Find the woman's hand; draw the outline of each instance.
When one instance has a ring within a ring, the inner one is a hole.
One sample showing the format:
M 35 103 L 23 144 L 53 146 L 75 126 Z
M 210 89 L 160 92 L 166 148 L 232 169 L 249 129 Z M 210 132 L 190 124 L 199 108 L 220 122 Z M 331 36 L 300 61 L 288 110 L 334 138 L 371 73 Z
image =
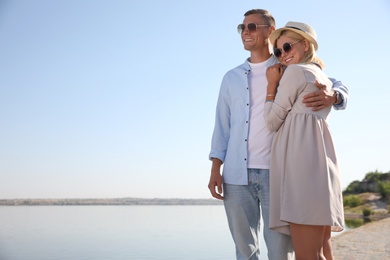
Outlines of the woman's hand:
M 284 70 L 282 64 L 278 63 L 279 64 L 275 64 L 267 68 L 266 72 L 266 76 L 268 81 L 268 84 L 271 85 L 278 86 L 280 80 L 283 74 Z
M 280 80 L 284 72 L 284 70 L 282 64 L 276 64 L 267 68 L 266 72 L 267 82 L 268 80 L 267 91 L 267 96 L 266 100 L 273 100 L 275 97 L 279 83 Z

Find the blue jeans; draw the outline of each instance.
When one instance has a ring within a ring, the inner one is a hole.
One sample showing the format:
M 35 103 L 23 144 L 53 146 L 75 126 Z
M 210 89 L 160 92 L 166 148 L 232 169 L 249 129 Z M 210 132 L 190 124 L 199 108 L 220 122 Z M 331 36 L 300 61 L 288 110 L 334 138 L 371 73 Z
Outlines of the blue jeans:
M 294 259 L 291 237 L 269 229 L 269 169 L 248 169 L 248 185 L 238 185 L 224 184 L 224 204 L 229 226 L 236 248 L 236 256 L 237 260 L 255 260 L 260 259 L 259 238 L 260 240 L 260 221 L 262 215 L 264 224 L 263 233 L 268 252 L 268 259 L 273 260 L 279 260 Z

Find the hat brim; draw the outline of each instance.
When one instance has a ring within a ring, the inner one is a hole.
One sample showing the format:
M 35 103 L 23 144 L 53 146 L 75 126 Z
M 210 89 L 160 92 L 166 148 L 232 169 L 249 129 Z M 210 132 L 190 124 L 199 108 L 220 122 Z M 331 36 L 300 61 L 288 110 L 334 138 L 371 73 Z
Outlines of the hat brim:
M 279 38 L 283 31 L 287 30 L 292 31 L 300 35 L 304 38 L 311 42 L 314 46 L 315 50 L 318 50 L 318 45 L 316 40 L 308 34 L 301 30 L 289 27 L 282 27 L 284 28 L 280 28 L 272 32 L 269 38 L 272 45 L 275 45 L 275 41 Z

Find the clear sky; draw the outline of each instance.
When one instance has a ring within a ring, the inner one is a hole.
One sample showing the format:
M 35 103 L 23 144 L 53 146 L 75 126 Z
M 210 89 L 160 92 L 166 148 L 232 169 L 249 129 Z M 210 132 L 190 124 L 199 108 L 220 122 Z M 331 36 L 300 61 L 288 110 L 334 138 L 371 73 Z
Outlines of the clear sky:
M 318 33 L 319 55 L 327 65 L 325 73 L 341 81 L 349 88 L 350 96 L 346 111 L 332 111 L 329 122 L 334 138 L 340 166 L 343 189 L 353 180 L 361 180 L 367 172 L 376 170 L 386 172 L 390 170 L 390 88 L 388 63 L 390 59 L 389 43 L 390 5 L 389 0 L 323 1 L 290 1 L 206 0 L 189 1 L 175 0 L 127 1 L 112 0 L 0 0 L 0 199 L 13 198 L 108 198 L 118 197 L 211 198 L 207 187 L 211 164 L 208 159 L 217 97 L 222 77 L 229 70 L 244 62 L 249 55 L 243 48 L 236 26 L 242 22 L 244 13 L 249 9 L 263 8 L 272 12 L 280 28 L 290 21 L 305 22 L 314 27 Z

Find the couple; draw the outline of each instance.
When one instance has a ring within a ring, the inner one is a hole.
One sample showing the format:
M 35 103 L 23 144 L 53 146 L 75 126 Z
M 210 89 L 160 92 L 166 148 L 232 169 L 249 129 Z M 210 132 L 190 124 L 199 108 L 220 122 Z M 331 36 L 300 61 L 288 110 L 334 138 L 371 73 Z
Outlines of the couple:
M 209 157 L 212 162 L 212 168 L 208 187 L 213 197 L 223 200 L 229 226 L 236 248 L 236 259 L 259 259 L 260 219 L 263 218 L 264 228 L 264 236 L 270 260 L 289 259 L 299 259 L 333 259 L 331 243 L 331 231 L 342 231 L 344 222 L 341 190 L 336 157 L 331 137 L 326 120 L 332 106 L 336 109 L 345 109 L 349 90 L 335 79 L 328 79 L 322 71 L 323 63 L 316 55 L 318 45 L 315 32 L 309 25 L 290 21 L 285 27 L 275 30 L 275 20 L 267 10 L 255 9 L 245 13 L 243 23 L 237 26 L 245 49 L 251 53 L 245 63 L 226 73 L 222 81 L 216 109 L 216 116 L 211 149 Z M 269 51 L 269 42 L 274 46 L 274 56 Z

